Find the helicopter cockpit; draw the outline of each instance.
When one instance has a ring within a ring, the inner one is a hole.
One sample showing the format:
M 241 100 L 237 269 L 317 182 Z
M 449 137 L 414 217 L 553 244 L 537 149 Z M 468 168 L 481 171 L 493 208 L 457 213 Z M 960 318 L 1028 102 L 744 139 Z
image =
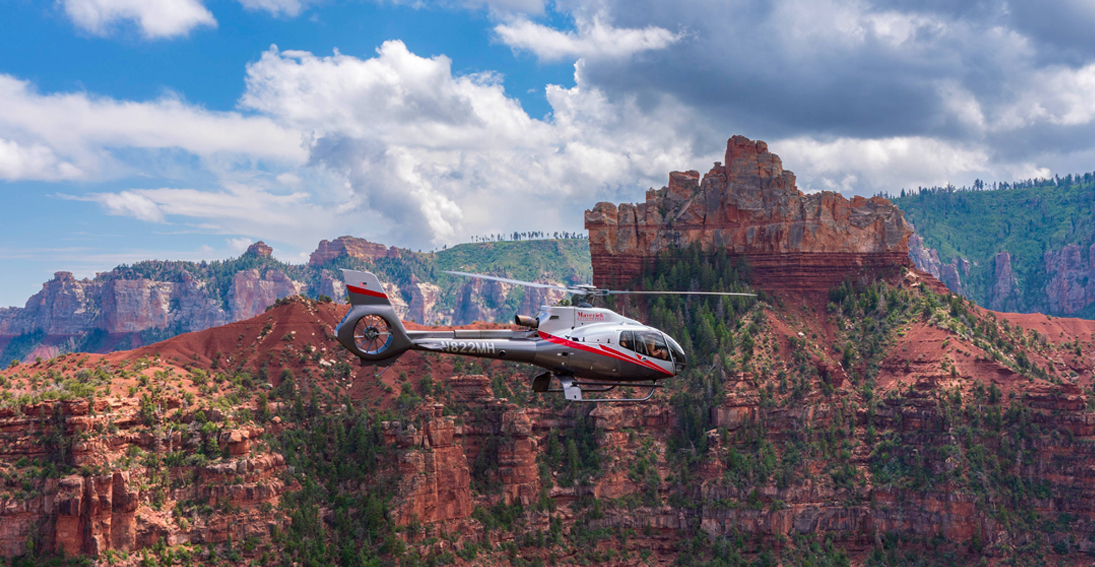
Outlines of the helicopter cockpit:
M 687 360 L 682 348 L 671 338 L 656 331 L 621 331 L 618 341 L 619 346 L 644 356 L 661 360 L 674 362 L 679 372 L 687 366 Z

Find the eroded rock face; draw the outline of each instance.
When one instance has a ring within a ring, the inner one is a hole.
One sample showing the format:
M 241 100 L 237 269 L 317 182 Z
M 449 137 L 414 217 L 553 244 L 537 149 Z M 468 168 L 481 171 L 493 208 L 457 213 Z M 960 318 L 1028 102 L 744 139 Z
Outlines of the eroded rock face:
M 394 509 L 393 517 L 397 523 L 406 524 L 416 521 L 438 522 L 469 517 L 473 509 L 470 486 L 470 471 L 467 458 L 455 435 L 457 428 L 453 419 L 441 417 L 439 407 L 434 417 L 425 423 L 422 432 L 412 427 L 405 432 L 398 422 L 385 423 L 385 431 L 401 448 L 408 449 L 400 452 L 397 457 L 397 468 L 401 481 Z
M 80 435 L 98 424 L 113 423 L 120 429 L 110 442 L 78 442 L 67 456 L 70 465 L 88 465 L 103 472 L 85 476 L 77 474 L 41 481 L 33 498 L 20 499 L 5 492 L 0 494 L 0 558 L 26 554 L 28 542 L 33 542 L 39 552 L 100 557 L 108 550 L 133 551 L 150 547 L 163 539 L 167 545 L 213 543 L 252 536 L 258 541 L 270 541 L 269 525 L 283 526 L 286 519 L 264 513 L 263 508 L 271 510 L 287 487 L 281 478 L 286 466 L 281 454 L 256 452 L 250 441 L 263 435 L 263 429 L 234 429 L 223 432 L 218 441 L 230 458 L 217 464 L 173 467 L 153 472 L 138 464 L 128 469 L 118 468 L 121 456 L 131 449 L 170 452 L 172 447 L 179 448 L 200 432 L 176 432 L 162 439 L 140 430 L 139 409 L 135 400 L 97 398 L 93 409 L 86 400 L 44 403 L 22 408 L 20 417 L 11 412 L 0 415 L 0 424 L 6 436 L 2 459 L 13 462 L 21 456 L 37 458 L 58 458 L 43 451 L 35 432 L 50 420 L 68 436 Z M 234 506 L 232 515 L 195 516 L 179 522 L 168 510 L 181 501 L 224 502 Z M 178 406 L 177 399 L 165 404 Z M 156 505 L 156 498 L 167 504 Z
M 919 269 L 930 274 L 938 279 L 941 274 L 941 269 L 944 264 L 941 261 L 937 250 L 925 247 L 922 240 L 919 235 L 914 234 L 910 237 L 909 250 L 909 255 L 915 266 Z
M 235 273 L 229 299 L 229 307 L 236 320 L 248 319 L 264 312 L 266 307 L 283 297 L 300 294 L 303 289 L 304 285 L 291 279 L 282 272 L 275 270 L 269 270 L 263 275 L 256 269 Z
M 434 284 L 426 282 L 416 281 L 409 286 L 410 300 L 407 311 L 406 318 L 425 324 L 433 324 L 438 318 L 437 303 L 441 295 L 441 288 Z
M 1047 251 L 1044 256 L 1046 271 L 1049 276 L 1046 289 L 1049 312 L 1067 314 L 1077 313 L 1095 301 L 1095 244 L 1085 250 L 1076 244 L 1070 244 L 1057 251 Z
M 0 309 L 0 336 L 14 336 L 39 332 L 49 335 L 77 335 L 96 329 L 115 334 L 140 332 L 151 329 L 177 328 L 182 331 L 196 331 L 224 324 L 234 319 L 223 308 L 203 282 L 184 272 L 180 281 L 157 281 L 146 278 L 132 279 L 110 278 L 103 281 L 75 280 L 69 272 L 58 272 L 54 279 L 44 284 L 42 291 L 30 298 L 24 308 Z
M 965 296 L 967 295 L 962 285 L 962 276 L 969 277 L 970 262 L 964 258 L 954 257 L 949 264 L 942 263 L 937 250 L 924 247 L 922 239 L 914 233 L 910 238 L 909 249 L 909 256 L 916 268 L 928 273 L 941 281 L 953 292 Z
M 99 306 L 98 297 L 101 285 L 86 279 L 77 281 L 70 272 L 55 272 L 54 278 L 44 284 L 42 290 L 30 298 L 23 309 L 0 309 L 0 335 L 17 335 L 40 331 L 48 335 L 70 335 L 79 333 L 88 328 L 99 314 Z
M 388 248 L 381 244 L 373 243 L 363 239 L 350 236 L 342 236 L 332 241 L 322 240 L 316 250 L 310 256 L 309 265 L 316 266 L 322 265 L 334 259 L 345 256 L 371 261 L 381 258 L 397 258 L 401 254 L 395 246 Z
M 280 269 L 276 264 L 259 262 L 244 263 L 254 268 L 208 276 L 206 264 L 181 269 L 168 261 L 151 268 L 157 275 L 142 278 L 149 270 L 122 267 L 91 279 L 76 280 L 70 272 L 58 272 L 23 307 L 0 308 L 0 357 L 6 357 L 5 346 L 18 336 L 34 344 L 19 350 L 17 355 L 25 360 L 40 357 L 49 358 L 73 346 L 108 351 L 121 345 L 135 347 L 146 344 L 151 337 L 198 331 L 254 317 L 276 301 L 291 295 L 326 296 L 340 303 L 346 299 L 345 286 L 337 270 L 312 268 L 312 272 Z M 506 303 L 506 295 L 514 286 L 469 279 L 457 289 L 457 305 L 442 301 L 442 289 L 434 283 L 423 281 L 412 275 L 408 283 L 385 282 L 385 287 L 399 317 L 426 324 L 467 324 L 476 321 L 496 321 L 515 307 Z M 353 237 L 341 237 L 332 242 L 324 241 L 312 255 L 312 267 L 345 256 L 368 260 L 399 257 L 401 251 Z M 523 313 L 537 313 L 541 305 L 556 303 L 566 294 L 555 290 L 531 289 L 524 293 L 518 309 Z M 274 250 L 262 242 L 255 242 L 242 257 L 268 258 Z M 92 346 L 79 344 L 83 337 L 94 330 L 106 333 Z
M 251 255 L 263 257 L 268 257 L 272 256 L 273 249 L 262 241 L 258 241 L 248 247 L 245 253 Z
M 99 327 L 110 333 L 125 333 L 138 332 L 150 329 L 162 329 L 177 325 L 187 331 L 200 330 L 230 322 L 227 313 L 208 294 L 203 283 L 186 274 L 183 282 L 160 282 L 147 279 L 131 280 L 116 279 L 105 282 L 102 286 L 100 300 L 102 307 Z
M 468 322 L 477 321 L 495 321 L 506 308 L 505 304 L 507 295 L 515 286 L 511 284 L 486 280 L 470 279 L 459 288 L 451 320 Z M 541 306 L 554 304 L 567 295 L 565 292 L 550 289 L 534 288 L 526 288 L 518 313 L 534 314 L 538 312 Z
M 908 265 L 909 239 L 913 232 L 899 209 L 886 199 L 855 197 L 849 201 L 837 193 L 827 192 L 805 195 L 796 188 L 794 174 L 783 169 L 780 158 L 768 151 L 766 143 L 736 136 L 728 141 L 724 164 L 718 161 L 703 178 L 695 171 L 670 173 L 669 186 L 647 192 L 646 202 L 639 205 L 599 203 L 585 214 L 585 225 L 589 233 L 595 285 L 608 287 L 617 282 L 626 282 L 640 273 L 644 261 L 653 258 L 664 249 L 698 243 L 707 251 L 724 249 L 733 254 L 749 257 L 755 280 L 767 286 L 785 289 L 825 289 L 857 270 L 875 270 Z
M 1017 289 L 1018 283 L 1011 266 L 1011 256 L 1009 252 L 1005 251 L 995 254 L 994 259 L 994 282 L 990 292 L 989 307 L 995 311 L 1014 312 L 1019 310 L 1020 300 Z
M 318 294 L 330 297 L 335 301 L 340 303 L 344 301 L 346 297 L 345 283 L 338 276 L 327 270 L 321 271 L 320 283 L 318 289 Z

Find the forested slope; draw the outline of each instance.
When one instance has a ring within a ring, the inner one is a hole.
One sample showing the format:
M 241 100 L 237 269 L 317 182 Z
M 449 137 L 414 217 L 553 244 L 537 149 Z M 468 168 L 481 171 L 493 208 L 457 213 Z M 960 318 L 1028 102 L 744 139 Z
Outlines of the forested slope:
M 1095 242 L 1095 174 L 1087 174 L 998 185 L 993 189 L 979 182 L 972 188 L 930 188 L 909 192 L 893 199 L 913 225 L 925 248 L 937 250 L 939 264 L 956 266 L 962 293 L 983 306 L 1001 310 L 1087 317 L 1095 316 L 1095 280 L 1090 246 Z M 918 266 L 925 270 L 929 262 L 918 262 Z

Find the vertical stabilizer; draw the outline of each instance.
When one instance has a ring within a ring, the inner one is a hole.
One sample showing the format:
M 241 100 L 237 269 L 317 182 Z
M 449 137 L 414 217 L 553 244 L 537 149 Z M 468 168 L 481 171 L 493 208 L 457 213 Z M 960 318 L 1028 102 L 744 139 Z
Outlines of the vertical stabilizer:
M 377 276 L 370 272 L 341 269 L 346 284 L 349 301 L 351 305 L 391 305 L 389 298 Z

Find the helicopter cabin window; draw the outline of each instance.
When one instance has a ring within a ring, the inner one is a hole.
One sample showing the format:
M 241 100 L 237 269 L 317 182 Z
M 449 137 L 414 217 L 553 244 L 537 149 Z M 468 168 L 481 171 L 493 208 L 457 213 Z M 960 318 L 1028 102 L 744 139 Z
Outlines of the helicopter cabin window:
M 635 346 L 634 333 L 631 331 L 623 331 L 620 335 L 619 342 L 619 346 L 623 348 L 631 350 L 635 350 Z
M 620 346 L 633 351 L 641 355 L 668 361 L 670 357 L 668 348 L 661 334 L 656 332 L 632 331 L 623 331 L 620 335 L 619 342 Z
M 647 356 L 667 361 L 670 360 L 669 350 L 661 333 L 653 332 L 636 332 L 636 340 L 642 343 Z

